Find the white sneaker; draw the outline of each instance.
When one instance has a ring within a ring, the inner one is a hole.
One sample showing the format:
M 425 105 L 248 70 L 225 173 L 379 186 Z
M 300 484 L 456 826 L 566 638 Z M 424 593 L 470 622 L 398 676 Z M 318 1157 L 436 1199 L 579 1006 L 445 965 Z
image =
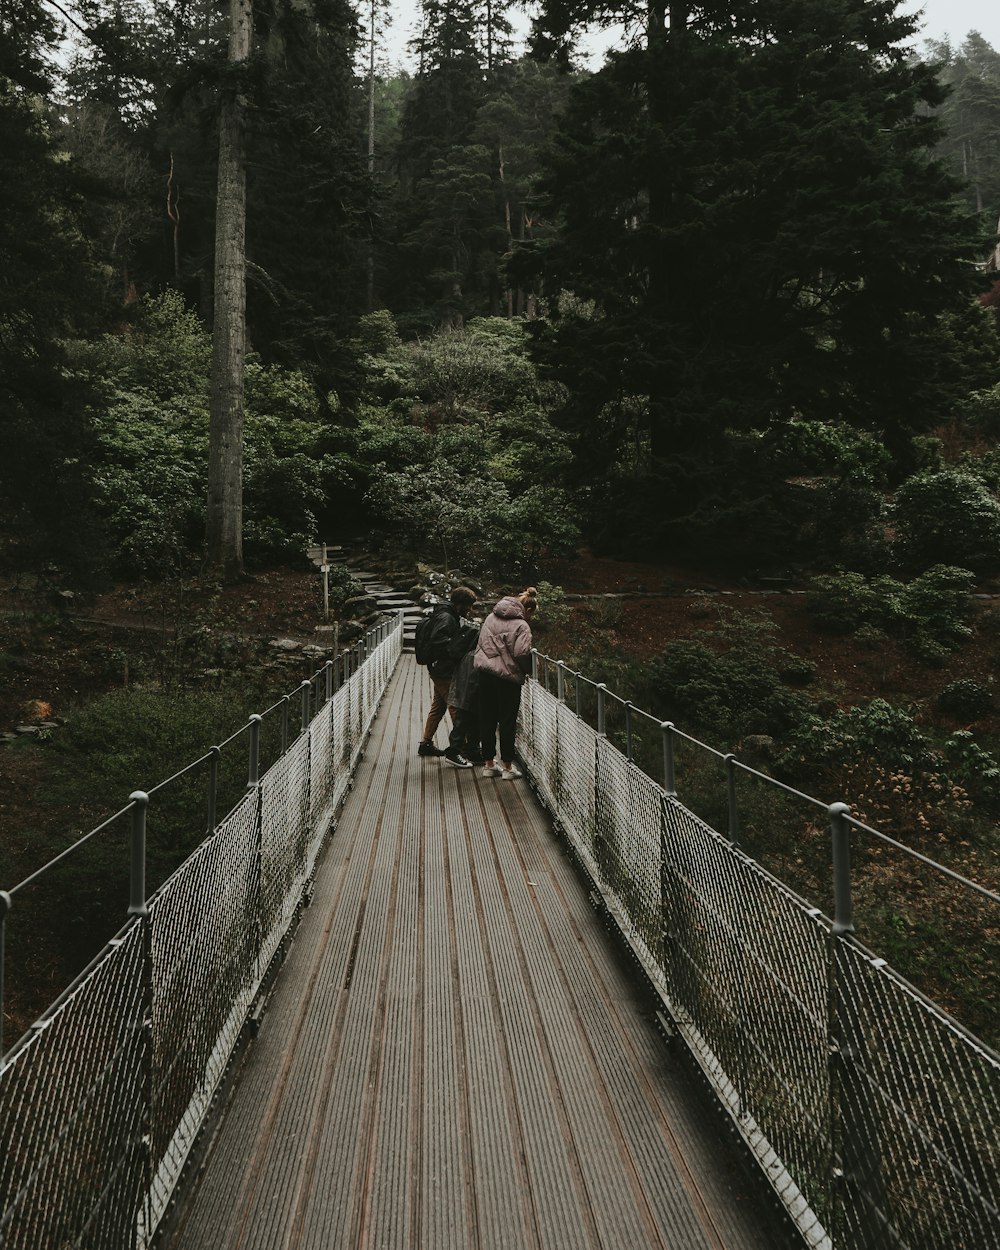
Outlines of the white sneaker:
M 516 765 L 512 765 L 509 769 L 505 768 L 500 771 L 500 777 L 504 780 L 513 780 L 521 778 L 524 775 Z
M 482 776 L 485 778 L 497 777 L 502 775 L 502 769 L 494 764 L 490 766 L 484 766 L 482 770 Z

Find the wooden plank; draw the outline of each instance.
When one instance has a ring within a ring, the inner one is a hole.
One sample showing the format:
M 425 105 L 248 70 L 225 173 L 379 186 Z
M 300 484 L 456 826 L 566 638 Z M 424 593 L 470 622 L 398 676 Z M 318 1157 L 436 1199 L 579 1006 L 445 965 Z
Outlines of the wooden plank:
M 317 871 L 314 893 L 200 1176 L 182 1197 L 182 1215 L 168 1244 L 176 1250 L 320 1250 L 389 1247 L 407 1250 L 633 1250 L 775 1250 L 783 1241 L 734 1179 L 727 1144 L 671 1063 L 526 782 L 502 783 L 415 753 L 430 691 L 425 672 L 405 657 L 389 691 L 334 837 Z

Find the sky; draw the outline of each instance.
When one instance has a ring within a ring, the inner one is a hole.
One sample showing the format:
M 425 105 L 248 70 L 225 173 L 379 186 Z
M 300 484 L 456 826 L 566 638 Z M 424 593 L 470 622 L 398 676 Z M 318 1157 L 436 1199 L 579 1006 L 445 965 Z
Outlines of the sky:
M 918 49 L 927 40 L 940 41 L 949 36 L 953 45 L 960 45 L 970 30 L 976 30 L 996 49 L 1000 52 L 1000 0 L 922 0 L 904 0 L 903 11 L 911 13 L 923 9 L 923 27 L 917 38 Z M 418 8 L 417 0 L 396 0 L 392 5 L 394 21 L 389 34 L 388 57 L 393 64 L 409 65 L 405 47 L 413 32 L 414 18 Z M 590 64 L 590 68 L 597 68 L 601 55 L 601 43 L 595 42 Z
M 928 39 L 941 40 L 950 35 L 952 44 L 959 46 L 970 30 L 977 30 L 995 49 L 1000 50 L 1000 0 L 923 0 L 923 4 L 909 3 L 904 6 L 906 12 L 913 12 L 922 7 L 924 28 L 920 37 L 921 41 Z

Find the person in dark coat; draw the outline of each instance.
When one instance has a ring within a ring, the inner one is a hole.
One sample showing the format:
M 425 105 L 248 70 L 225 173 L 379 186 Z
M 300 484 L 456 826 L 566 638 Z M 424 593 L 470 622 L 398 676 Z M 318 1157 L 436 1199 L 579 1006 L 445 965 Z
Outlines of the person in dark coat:
M 448 696 L 448 703 L 453 721 L 446 758 L 451 758 L 451 752 L 455 752 L 473 764 L 482 762 L 484 758 L 480 740 L 478 685 L 478 675 L 473 667 L 474 654 L 479 634 L 479 624 L 468 624 L 463 627 L 453 646 L 453 653 L 457 658 L 457 664 L 451 680 Z
M 419 756 L 448 756 L 448 749 L 437 748 L 433 743 L 434 736 L 448 706 L 448 693 L 457 660 L 452 656 L 452 646 L 460 632 L 462 619 L 468 617 L 477 600 L 475 592 L 465 586 L 458 586 L 451 590 L 448 604 L 438 604 L 431 615 L 431 628 L 427 646 L 429 658 L 427 666 L 433 688 L 432 700 L 418 748 Z M 457 766 L 468 767 L 468 760 Z M 455 758 L 448 761 L 457 764 Z

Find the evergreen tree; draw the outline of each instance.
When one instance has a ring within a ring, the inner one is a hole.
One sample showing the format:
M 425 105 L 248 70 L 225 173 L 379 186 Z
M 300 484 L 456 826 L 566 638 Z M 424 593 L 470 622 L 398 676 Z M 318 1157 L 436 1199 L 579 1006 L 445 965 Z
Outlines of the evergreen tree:
M 17 537 L 22 558 L 37 564 L 40 555 L 59 564 L 65 575 L 80 577 L 94 571 L 100 552 L 92 517 L 88 465 L 91 435 L 82 415 L 84 396 L 70 373 L 64 342 L 99 318 L 103 306 L 96 274 L 77 216 L 79 199 L 69 166 L 58 151 L 58 121 L 46 98 L 51 88 L 44 67 L 44 52 L 56 36 L 37 6 L 6 3 L 0 15 L 0 189 L 4 226 L 0 241 L 0 423 L 4 451 L 0 459 L 0 502 L 7 537 Z
M 925 108 L 942 100 L 932 68 L 909 61 L 900 45 L 913 23 L 896 15 L 894 0 L 757 0 L 734 14 L 713 5 L 651 5 L 646 15 L 646 39 L 577 87 L 557 143 L 547 187 L 563 221 L 549 271 L 589 305 L 573 304 L 547 347 L 549 359 L 575 393 L 575 420 L 588 434 L 589 473 L 624 451 L 626 436 L 639 435 L 650 511 L 668 525 L 645 530 L 740 544 L 762 515 L 761 499 L 773 487 L 761 469 L 785 426 L 802 415 L 872 430 L 905 460 L 913 433 L 933 427 L 971 377 L 955 367 L 954 324 L 961 321 L 960 335 L 981 334 L 972 309 L 975 227 L 955 208 L 955 183 L 929 155 L 939 130 Z M 565 34 L 567 13 L 549 9 L 550 27 Z
M 994 235 L 1000 215 L 1000 55 L 976 32 L 971 32 L 957 52 L 947 43 L 932 43 L 929 48 L 932 60 L 938 64 L 940 80 L 950 89 L 939 111 L 945 132 L 938 149 L 953 172 L 967 187 L 968 207 L 982 218 L 985 231 Z
M 258 91 L 251 144 L 248 216 L 249 282 L 249 320 L 253 344 L 264 356 L 310 369 L 322 390 L 342 389 L 355 370 L 346 344 L 354 319 L 367 307 L 367 265 L 374 191 L 367 167 L 363 97 L 353 69 L 358 36 L 353 10 L 346 0 L 316 0 L 307 6 L 272 0 L 258 9 L 259 45 L 264 64 L 263 80 Z

